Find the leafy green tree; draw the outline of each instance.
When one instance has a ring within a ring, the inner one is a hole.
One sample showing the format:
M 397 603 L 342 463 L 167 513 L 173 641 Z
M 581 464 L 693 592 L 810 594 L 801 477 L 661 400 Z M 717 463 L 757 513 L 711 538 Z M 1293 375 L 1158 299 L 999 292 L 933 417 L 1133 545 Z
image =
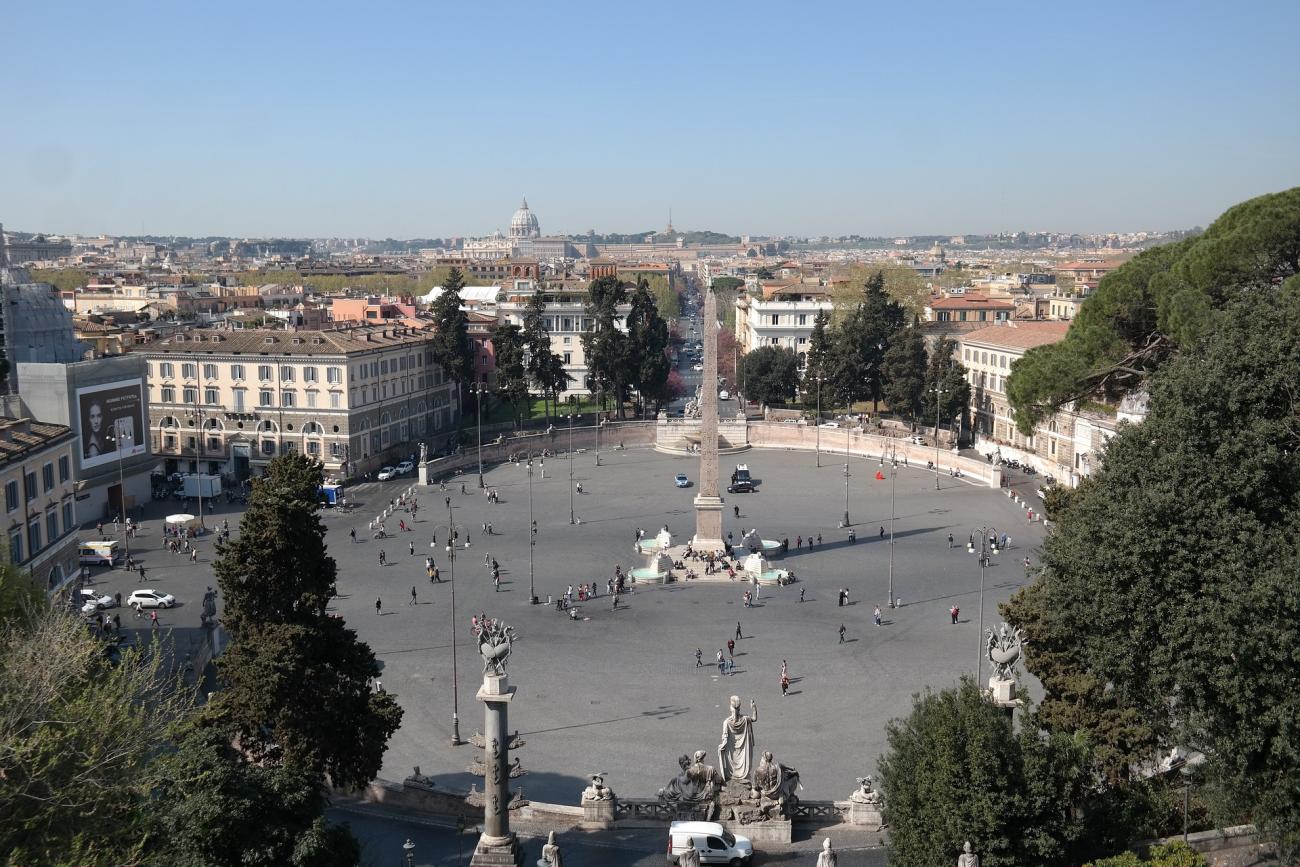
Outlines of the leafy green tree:
M 563 368 L 563 359 L 551 349 L 550 337 L 545 326 L 545 296 L 539 290 L 529 298 L 523 318 L 522 335 L 527 355 L 527 371 L 530 380 L 543 396 L 544 411 L 549 421 L 551 408 L 560 392 L 566 389 L 570 378 Z
M 1118 856 L 1089 862 L 1085 867 L 1205 867 L 1208 863 L 1206 858 L 1181 841 L 1175 841 L 1166 845 L 1159 845 L 1152 847 L 1145 861 L 1132 852 L 1126 852 Z
M 519 421 L 521 404 L 527 400 L 529 380 L 525 359 L 526 346 L 521 328 L 513 323 L 499 322 L 491 333 L 495 360 L 495 385 L 497 393 L 510 405 L 517 426 Z
M 1113 746 L 1106 767 L 1111 778 L 1123 779 L 1126 766 L 1180 743 L 1207 754 L 1209 779 L 1227 795 L 1232 821 L 1247 815 L 1292 854 L 1300 844 L 1300 743 L 1292 725 L 1300 716 L 1300 694 L 1294 687 L 1294 660 L 1300 657 L 1300 599 L 1294 568 L 1300 556 L 1300 436 L 1293 396 L 1300 378 L 1300 276 L 1279 285 L 1243 293 L 1210 317 L 1199 338 L 1150 377 L 1149 414 L 1141 425 L 1125 425 L 1106 445 L 1099 468 L 1074 496 L 1047 539 L 1036 579 L 1007 605 L 1006 616 L 1024 627 L 1029 638 L 1026 663 L 1047 690 L 1038 717 L 1057 731 L 1080 731 L 1095 743 Z
M 460 289 L 465 285 L 460 269 L 452 268 L 443 284 L 443 292 L 432 302 L 430 309 L 436 328 L 432 342 L 435 362 L 441 366 L 449 378 L 461 385 L 467 382 L 471 371 L 472 353 L 468 336 L 468 319 L 461 307 Z
M 916 696 L 910 717 L 890 722 L 887 729 L 888 751 L 879 763 L 886 819 L 891 831 L 890 864 L 899 867 L 926 867 L 953 862 L 965 840 L 970 840 L 986 867 L 1021 867 L 1026 864 L 1070 865 L 1083 828 L 1073 808 L 1082 802 L 1088 781 L 1084 747 L 1064 735 L 1048 736 L 1029 726 L 1016 733 L 1005 711 L 992 704 L 968 676 L 955 688 Z
M 135 865 L 141 863 L 146 831 L 138 805 L 147 791 L 147 768 L 155 746 L 163 742 L 170 727 L 190 711 L 194 694 L 164 672 L 167 656 L 157 646 L 124 652 L 116 666 L 106 658 L 104 644 L 90 634 L 77 617 L 41 604 L 9 622 L 0 638 L 0 817 L 0 857 L 6 865 Z
M 162 754 L 148 769 L 152 780 L 152 802 L 147 812 L 152 835 L 148 864 L 165 867 L 350 867 L 360 861 L 360 847 L 346 826 L 329 824 L 322 815 L 327 802 L 318 781 L 310 772 L 294 766 L 254 764 L 213 730 L 190 730 L 172 751 Z
M 631 307 L 627 320 L 629 350 L 632 356 L 630 365 L 632 382 L 643 402 L 650 401 L 656 403 L 656 408 L 668 398 L 668 375 L 672 366 L 668 355 L 669 335 L 667 323 L 659 314 L 655 298 L 650 294 L 647 282 L 641 279 L 631 297 Z
M 814 320 L 814 325 L 809 340 L 809 349 L 805 356 L 803 379 L 806 407 L 815 408 L 819 402 L 817 390 L 829 382 L 831 345 L 828 331 L 830 318 L 826 311 L 819 311 Z
M 957 342 L 948 338 L 940 338 L 930 356 L 926 372 L 922 421 L 935 424 L 936 414 L 941 428 L 959 416 L 965 417 L 970 406 L 971 389 L 966 377 L 966 369 L 953 353 Z
M 1103 278 L 1096 292 L 1081 307 L 1064 341 L 1030 350 L 1014 367 L 1007 387 L 1021 432 L 1028 434 L 1038 422 L 1069 401 L 1090 397 L 1113 397 L 1140 386 L 1146 377 L 1181 350 L 1194 344 L 1213 320 L 1212 313 L 1236 298 L 1276 285 L 1300 271 L 1300 187 L 1242 202 L 1227 211 L 1201 235 L 1144 252 Z
M 323 478 L 320 464 L 295 452 L 274 459 L 255 488 L 235 542 L 220 547 L 216 570 L 225 602 L 224 617 L 234 641 L 218 663 L 219 690 L 205 709 L 204 722 L 238 741 L 241 750 L 261 763 L 295 765 L 340 788 L 358 788 L 369 782 L 379 770 L 389 737 L 398 728 L 402 712 L 391 694 L 373 692 L 370 680 L 380 672 L 372 651 L 338 617 L 326 615 L 325 605 L 333 594 L 336 565 L 326 552 L 316 492 Z
M 882 273 L 877 272 L 868 279 L 859 298 L 834 325 L 830 333 L 829 376 L 834 392 L 846 406 L 859 400 L 870 399 L 877 402 L 881 392 L 881 371 L 885 350 L 903 326 L 906 318 L 903 308 L 886 294 Z
M 741 360 L 741 370 L 745 386 L 745 398 L 764 404 L 783 403 L 794 398 L 799 382 L 798 359 L 794 351 L 788 348 L 775 346 L 762 346 L 744 355 Z
M 881 396 L 895 413 L 914 422 L 920 419 L 924 404 L 928 361 L 925 339 L 918 328 L 910 327 L 902 330 L 889 345 L 884 354 L 881 367 L 882 381 Z
M 633 357 L 628 335 L 616 327 L 620 316 L 616 308 L 627 300 L 626 288 L 616 276 L 597 278 L 590 284 L 586 310 L 593 319 L 593 329 L 582 336 L 584 351 L 594 391 L 605 397 L 612 397 L 622 418 L 627 386 L 633 381 Z

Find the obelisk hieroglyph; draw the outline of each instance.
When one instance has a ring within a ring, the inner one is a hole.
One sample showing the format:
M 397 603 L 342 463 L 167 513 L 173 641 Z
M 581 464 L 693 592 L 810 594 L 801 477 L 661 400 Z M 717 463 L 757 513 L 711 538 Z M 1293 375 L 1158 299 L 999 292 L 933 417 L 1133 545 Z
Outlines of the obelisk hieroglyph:
M 696 532 L 691 544 L 695 550 L 720 551 L 724 550 L 721 515 L 723 504 L 719 491 L 718 420 L 717 297 L 711 286 L 706 292 L 702 329 L 704 349 L 703 371 L 700 392 L 700 491 L 694 500 L 696 515 Z

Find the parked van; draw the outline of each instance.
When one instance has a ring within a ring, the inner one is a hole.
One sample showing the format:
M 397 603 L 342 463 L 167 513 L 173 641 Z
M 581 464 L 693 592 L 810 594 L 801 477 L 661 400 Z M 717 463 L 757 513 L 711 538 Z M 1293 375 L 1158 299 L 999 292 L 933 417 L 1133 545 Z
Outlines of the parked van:
M 118 542 L 114 540 L 101 540 L 97 541 L 84 541 L 79 544 L 79 563 L 86 565 L 100 565 L 112 567 L 120 557 Z
M 737 867 L 750 863 L 753 853 L 752 842 L 745 837 L 732 835 L 720 823 L 696 821 L 676 821 L 671 824 L 667 853 L 667 863 L 676 864 L 679 855 L 687 850 L 689 840 L 698 852 L 701 864 L 725 864 Z

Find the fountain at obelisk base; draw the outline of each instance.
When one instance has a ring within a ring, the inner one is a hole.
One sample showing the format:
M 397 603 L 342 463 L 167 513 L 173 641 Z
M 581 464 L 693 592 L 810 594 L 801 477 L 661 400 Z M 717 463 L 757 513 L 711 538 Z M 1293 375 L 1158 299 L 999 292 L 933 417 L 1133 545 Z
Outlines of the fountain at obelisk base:
M 722 537 L 722 514 L 723 501 L 719 493 L 718 419 L 717 300 L 716 295 L 710 286 L 706 293 L 702 327 L 704 350 L 704 367 L 700 392 L 700 491 L 694 500 L 696 515 L 696 532 L 691 544 L 695 550 L 705 552 L 719 552 L 725 549 Z

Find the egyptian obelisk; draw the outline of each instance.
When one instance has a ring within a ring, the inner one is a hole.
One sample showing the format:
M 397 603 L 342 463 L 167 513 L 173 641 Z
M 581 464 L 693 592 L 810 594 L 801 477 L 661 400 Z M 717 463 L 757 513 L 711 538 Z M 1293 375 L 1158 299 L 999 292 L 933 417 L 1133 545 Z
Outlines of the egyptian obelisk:
M 723 501 L 719 494 L 718 422 L 717 299 L 711 286 L 706 293 L 702 326 L 704 349 L 704 367 L 700 392 L 700 491 L 694 500 L 696 515 L 696 532 L 691 545 L 696 551 L 720 551 L 724 549 L 721 514 Z

